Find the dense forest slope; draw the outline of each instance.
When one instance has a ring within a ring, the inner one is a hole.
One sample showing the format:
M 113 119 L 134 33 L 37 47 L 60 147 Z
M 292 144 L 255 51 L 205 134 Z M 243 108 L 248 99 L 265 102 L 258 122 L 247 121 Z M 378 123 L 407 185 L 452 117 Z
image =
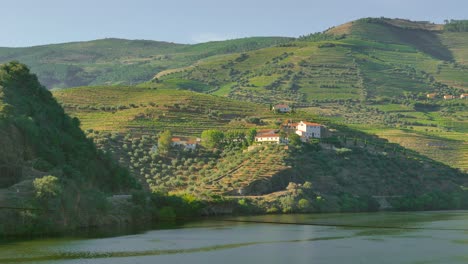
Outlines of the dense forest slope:
M 87 85 L 110 84 L 134 84 L 149 80 L 156 73 L 167 69 L 188 66 L 201 59 L 220 54 L 248 51 L 270 46 L 289 41 L 289 38 L 273 37 L 258 37 L 215 42 L 211 42 L 193 45 L 188 45 L 154 41 L 140 40 L 106 39 L 84 42 L 79 42 L 20 48 L 0 48 L 0 64 L 13 60 L 18 60 L 28 65 L 34 73 L 38 75 L 40 82 L 49 89 Z
M 1 66 L 0 71 L 0 187 L 0 231 L 15 233 L 14 225 L 20 221 L 25 224 L 18 227 L 23 231 L 34 226 L 38 232 L 43 228 L 84 224 L 90 220 L 104 198 L 104 194 L 126 190 L 135 186 L 135 182 L 129 175 L 127 170 L 120 167 L 96 148 L 93 142 L 87 139 L 79 127 L 78 119 L 69 117 L 46 88 L 39 84 L 36 76 L 30 73 L 28 68 L 23 64 L 12 62 Z M 37 208 L 38 211 L 9 210 L 3 207 Z

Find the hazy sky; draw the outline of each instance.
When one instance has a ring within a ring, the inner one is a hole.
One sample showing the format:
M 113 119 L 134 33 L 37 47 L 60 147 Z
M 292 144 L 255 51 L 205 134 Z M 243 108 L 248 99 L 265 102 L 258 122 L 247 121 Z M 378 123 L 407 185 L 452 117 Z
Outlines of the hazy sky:
M 192 43 L 250 36 L 297 36 L 324 30 L 329 27 L 362 17 L 394 17 L 416 20 L 427 20 L 439 23 L 448 18 L 460 19 L 468 17 L 468 1 L 460 0 L 324 0 L 197 0 L 70 0 L 0 0 L 0 13 L 1 23 L 0 46 L 29 46 L 42 44 L 89 40 L 109 37 L 159 40 L 182 43 Z

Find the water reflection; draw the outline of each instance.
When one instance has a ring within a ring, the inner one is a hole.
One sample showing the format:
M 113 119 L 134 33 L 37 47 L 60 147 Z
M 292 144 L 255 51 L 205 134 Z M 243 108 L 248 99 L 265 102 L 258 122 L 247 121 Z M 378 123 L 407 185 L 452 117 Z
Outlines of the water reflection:
M 206 220 L 188 223 L 179 223 L 163 226 L 151 231 L 120 230 L 112 232 L 108 230 L 57 238 L 42 238 L 25 241 L 11 241 L 0 244 L 0 263 L 153 263 L 157 261 L 163 263 L 206 263 L 206 261 L 228 263 L 312 263 L 396 263 L 422 263 L 435 261 L 439 263 L 465 263 L 468 257 L 468 236 L 466 232 L 430 230 L 414 230 L 371 228 L 381 226 L 439 228 L 451 228 L 468 229 L 468 212 L 426 212 L 420 213 L 335 214 L 319 215 L 287 215 L 228 218 L 227 220 L 267 222 L 271 223 L 251 223 L 224 221 L 226 218 Z M 307 225 L 315 223 L 359 225 L 367 225 L 367 228 L 348 228 Z M 277 225 L 272 222 L 301 223 L 305 225 L 287 224 Z

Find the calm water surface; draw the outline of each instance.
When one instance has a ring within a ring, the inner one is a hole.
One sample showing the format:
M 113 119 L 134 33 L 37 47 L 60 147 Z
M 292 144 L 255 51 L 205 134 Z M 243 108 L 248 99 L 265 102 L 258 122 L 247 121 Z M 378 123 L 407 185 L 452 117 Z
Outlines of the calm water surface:
M 252 223 L 224 221 L 216 219 L 183 224 L 173 229 L 161 229 L 123 235 L 116 231 L 104 237 L 99 233 L 90 234 L 94 237 L 79 235 L 56 238 L 42 238 L 26 241 L 8 241 L 0 242 L 0 263 L 152 263 L 221 263 L 225 264 L 268 263 L 440 263 L 468 263 L 468 211 L 452 211 L 446 212 L 340 214 L 263 216 L 228 218 L 235 220 L 278 222 L 292 224 Z M 309 224 L 350 225 L 361 227 L 348 227 L 318 226 Z M 394 229 L 377 227 L 416 227 L 425 229 Z M 439 229 L 458 229 L 456 230 L 437 230 Z

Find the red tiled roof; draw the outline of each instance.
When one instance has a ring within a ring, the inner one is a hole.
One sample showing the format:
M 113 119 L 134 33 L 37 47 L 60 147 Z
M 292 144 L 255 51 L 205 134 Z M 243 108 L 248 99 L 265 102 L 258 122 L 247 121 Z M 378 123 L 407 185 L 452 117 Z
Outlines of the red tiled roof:
M 174 137 L 170 140 L 175 143 L 188 144 L 196 144 L 198 143 L 197 139 L 189 138 Z
M 263 134 L 261 135 L 257 135 L 256 138 L 260 138 L 273 137 L 280 137 L 279 134 Z
M 276 130 L 274 129 L 260 129 L 262 130 L 258 130 L 257 133 L 257 134 L 264 133 L 270 133 Z
M 300 121 L 303 123 L 309 126 L 323 126 L 321 124 L 317 123 L 310 122 L 304 121 Z

